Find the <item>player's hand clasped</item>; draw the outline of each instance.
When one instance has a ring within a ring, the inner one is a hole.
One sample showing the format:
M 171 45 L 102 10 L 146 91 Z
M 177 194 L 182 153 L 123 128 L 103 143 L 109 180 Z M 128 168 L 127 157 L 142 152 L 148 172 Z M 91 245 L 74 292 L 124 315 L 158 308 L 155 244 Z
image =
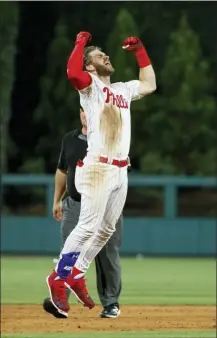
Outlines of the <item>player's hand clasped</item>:
M 88 32 L 81 32 L 77 34 L 76 41 L 75 43 L 78 44 L 83 44 L 85 47 L 87 43 L 92 39 L 92 35 Z
M 138 37 L 127 37 L 124 41 L 122 45 L 122 48 L 127 51 L 137 52 L 139 50 L 143 48 L 144 48 L 144 47 L 141 41 Z
M 132 37 L 128 37 L 123 41 L 122 48 L 127 51 L 132 51 L 135 55 L 140 68 L 144 68 L 150 65 L 151 63 L 144 46 L 140 39 L 138 37 L 134 37 L 130 36 Z

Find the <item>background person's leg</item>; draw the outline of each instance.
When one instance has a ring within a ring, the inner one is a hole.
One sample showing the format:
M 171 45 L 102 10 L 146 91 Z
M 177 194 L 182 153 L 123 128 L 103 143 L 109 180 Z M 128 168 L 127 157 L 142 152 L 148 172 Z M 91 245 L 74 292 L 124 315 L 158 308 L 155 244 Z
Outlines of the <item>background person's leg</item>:
M 96 257 L 95 260 L 97 279 L 97 287 L 98 293 L 101 303 L 104 307 L 118 302 L 121 290 L 121 267 L 119 254 L 119 250 L 121 243 L 122 234 L 123 218 L 122 214 L 116 225 L 116 230 L 113 234 L 109 240 Z
M 127 180 L 127 176 L 124 176 L 122 185 L 118 191 L 113 193 L 110 197 L 107 206 L 106 211 L 104 217 L 104 221 L 106 225 L 113 224 L 117 221 L 117 215 L 121 215 L 125 202 L 127 193 L 127 189 L 128 185 Z M 120 303 L 116 302 L 112 304 L 104 307 L 104 309 L 100 314 L 101 317 L 106 318 L 115 318 L 120 315 L 120 311 L 119 304 Z M 111 262 L 113 265 L 113 262 L 111 258 Z M 114 256 L 117 258 L 117 255 Z M 108 297 L 111 299 L 113 298 Z M 111 296 L 111 294 L 108 295 Z
M 73 200 L 71 197 L 67 197 L 63 202 L 62 214 L 62 219 L 60 228 L 61 240 L 61 249 L 62 249 L 68 236 L 78 223 L 80 212 L 81 207 L 81 203 Z

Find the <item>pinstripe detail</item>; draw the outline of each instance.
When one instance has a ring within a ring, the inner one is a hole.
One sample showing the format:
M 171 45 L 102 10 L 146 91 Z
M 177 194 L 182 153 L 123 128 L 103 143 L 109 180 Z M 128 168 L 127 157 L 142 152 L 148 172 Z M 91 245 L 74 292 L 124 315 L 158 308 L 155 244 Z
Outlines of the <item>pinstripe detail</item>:
M 93 79 L 92 86 L 91 84 L 92 90 L 89 95 L 83 92 L 79 92 L 81 104 L 86 114 L 88 129 L 88 133 L 87 137 L 88 143 L 88 151 L 94 154 L 120 159 L 127 159 L 130 147 L 131 135 L 130 104 L 132 100 L 136 100 L 140 98 L 139 91 L 139 81 L 135 80 L 124 83 L 122 82 L 111 84 L 111 86 L 107 86 L 112 93 L 117 96 L 122 96 L 127 103 L 127 108 L 121 107 L 118 103 L 114 104 L 113 96 L 110 97 L 110 101 L 106 103 L 107 97 L 107 93 L 103 91 L 106 86 L 97 76 L 91 75 Z M 105 128 L 106 122 L 102 123 L 102 120 L 108 120 L 108 118 L 103 118 L 105 110 L 110 111 L 110 117 L 109 127 Z M 116 143 L 113 143 L 112 139 L 116 139 Z
M 121 168 L 111 165 L 98 163 L 94 164 L 91 160 L 89 164 L 88 157 L 84 161 L 83 167 L 77 167 L 75 178 L 76 188 L 81 195 L 81 210 L 78 224 L 66 240 L 62 253 L 65 253 L 75 251 L 79 251 L 80 255 L 75 266 L 82 271 L 87 271 L 90 264 L 115 231 L 115 226 L 121 214 L 126 199 L 128 183 L 127 180 L 127 167 Z
M 107 242 L 114 232 L 116 223 L 122 212 L 126 199 L 128 183 L 127 178 L 127 167 L 120 168 L 116 166 L 97 162 L 96 156 L 103 156 L 112 159 L 124 160 L 128 158 L 131 136 L 130 102 L 139 98 L 139 81 L 132 81 L 125 83 L 116 83 L 108 86 L 108 90 L 105 90 L 105 84 L 92 74 L 93 80 L 90 92 L 79 92 L 81 105 L 86 113 L 87 125 L 87 130 L 88 154 L 83 161 L 85 165 L 76 167 L 75 184 L 77 190 L 81 195 L 81 209 L 78 223 L 75 228 L 68 237 L 62 250 L 62 254 L 70 252 L 81 252 L 75 265 L 75 267 L 80 270 L 86 272 L 91 262 Z M 111 100 L 106 97 L 109 89 Z M 118 103 L 118 98 L 121 98 L 123 104 Z

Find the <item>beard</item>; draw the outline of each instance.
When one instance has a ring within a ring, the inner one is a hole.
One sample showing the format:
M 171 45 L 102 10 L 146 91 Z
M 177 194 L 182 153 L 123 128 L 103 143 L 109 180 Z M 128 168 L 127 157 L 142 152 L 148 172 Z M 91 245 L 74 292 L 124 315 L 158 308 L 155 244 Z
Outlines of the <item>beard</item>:
M 94 66 L 98 75 L 101 76 L 111 76 L 113 74 L 114 70 L 115 69 L 111 66 L 113 65 L 97 65 L 95 64 Z

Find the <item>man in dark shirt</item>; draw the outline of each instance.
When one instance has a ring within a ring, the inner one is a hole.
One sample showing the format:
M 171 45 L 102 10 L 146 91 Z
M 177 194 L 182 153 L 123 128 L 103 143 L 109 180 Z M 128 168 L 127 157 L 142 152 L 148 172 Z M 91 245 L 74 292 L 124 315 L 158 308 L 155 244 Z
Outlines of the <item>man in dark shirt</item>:
M 80 115 L 82 126 L 82 130 L 74 130 L 66 134 L 63 139 L 62 144 L 61 151 L 55 176 L 55 188 L 53 208 L 53 213 L 54 217 L 57 221 L 61 221 L 61 231 L 62 247 L 64 244 L 66 239 L 78 222 L 81 203 L 80 204 L 81 197 L 76 189 L 74 180 L 77 161 L 84 158 L 87 151 L 86 122 L 84 110 L 80 109 Z M 118 302 L 121 290 L 121 270 L 119 254 L 119 248 L 121 243 L 122 231 L 123 217 L 122 214 L 116 225 L 116 230 L 111 238 L 96 257 L 95 260 L 97 279 L 97 288 L 99 297 L 103 307 L 103 311 L 99 315 L 104 318 L 115 318 L 120 314 L 119 303 Z M 57 317 L 61 315 L 57 312 L 48 297 L 44 301 L 44 309 Z M 62 203 L 62 198 L 67 192 L 67 196 Z M 70 291 L 67 289 L 68 294 L 66 295 L 69 297 Z

